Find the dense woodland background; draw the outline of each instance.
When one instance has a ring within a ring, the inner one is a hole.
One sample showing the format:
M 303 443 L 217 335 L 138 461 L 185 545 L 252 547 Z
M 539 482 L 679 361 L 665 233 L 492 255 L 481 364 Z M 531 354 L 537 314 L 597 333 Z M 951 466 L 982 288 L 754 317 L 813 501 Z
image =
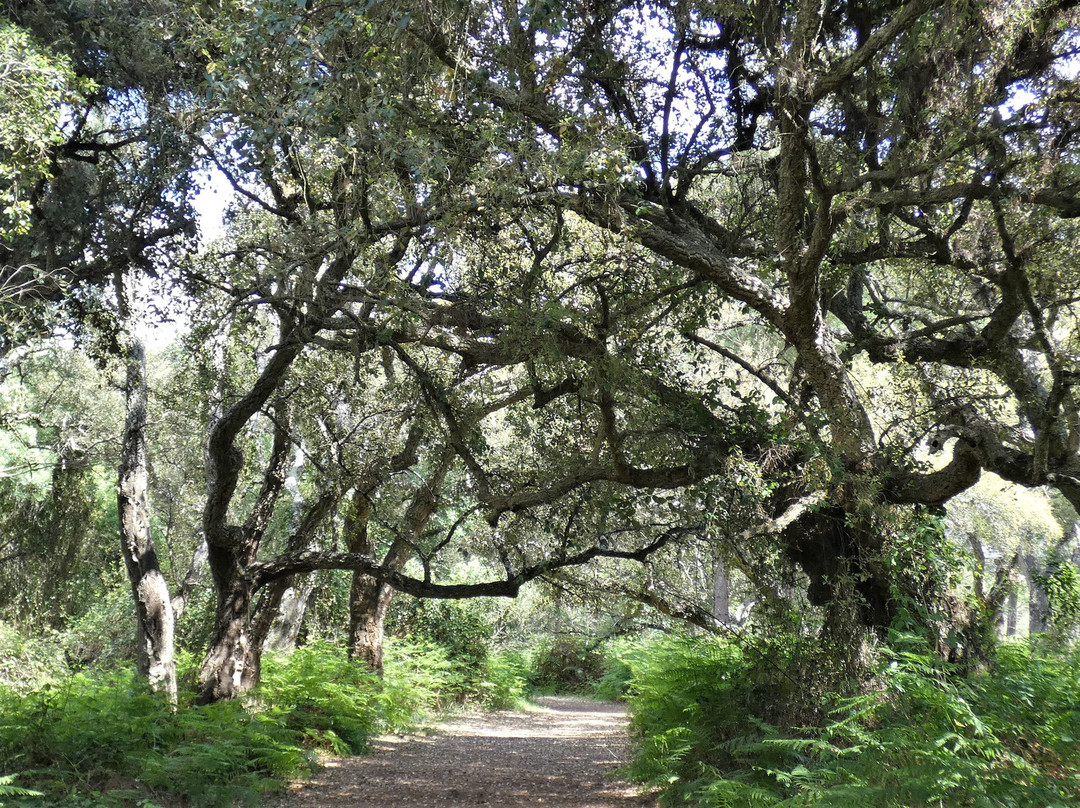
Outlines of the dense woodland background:
M 254 800 L 312 765 L 315 750 L 358 751 L 370 735 L 458 703 L 513 705 L 532 688 L 569 688 L 629 699 L 639 743 L 631 774 L 676 802 L 704 805 L 1071 805 L 1079 800 L 1080 501 L 1080 266 L 1080 15 L 1073 0 L 858 0 L 767 2 L 368 0 L 4 0 L 0 20 L 0 776 L 0 800 L 71 805 L 221 805 Z

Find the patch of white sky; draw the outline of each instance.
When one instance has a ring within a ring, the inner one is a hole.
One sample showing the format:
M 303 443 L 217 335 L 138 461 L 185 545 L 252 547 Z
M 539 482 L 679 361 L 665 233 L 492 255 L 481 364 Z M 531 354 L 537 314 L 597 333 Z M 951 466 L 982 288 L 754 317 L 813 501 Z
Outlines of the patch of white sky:
M 226 235 L 227 210 L 240 199 L 223 172 L 213 167 L 198 170 L 196 176 L 197 190 L 191 201 L 198 222 L 199 238 L 197 249 L 204 250 Z M 148 280 L 140 291 L 151 307 L 165 315 L 148 317 L 136 329 L 150 351 L 155 352 L 162 350 L 174 343 L 190 330 L 191 324 L 188 318 L 186 301 L 177 301 L 175 297 L 179 292 L 175 290 L 161 290 Z
M 199 190 L 191 201 L 199 220 L 200 246 L 205 247 L 223 237 L 226 232 L 226 215 L 229 208 L 237 202 L 239 198 L 236 192 L 224 174 L 214 166 L 199 171 L 197 177 Z

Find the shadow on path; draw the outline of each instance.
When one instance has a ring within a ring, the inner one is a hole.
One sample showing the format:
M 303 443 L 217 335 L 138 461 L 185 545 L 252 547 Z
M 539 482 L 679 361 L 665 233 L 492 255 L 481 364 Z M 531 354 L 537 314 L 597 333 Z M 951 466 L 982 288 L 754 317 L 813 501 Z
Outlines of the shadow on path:
M 651 808 L 655 803 L 628 785 L 612 779 L 612 770 L 626 762 L 629 751 L 625 714 L 621 706 L 561 697 L 541 698 L 536 712 L 508 712 L 469 715 L 444 724 L 432 736 L 403 738 L 386 737 L 375 740 L 370 755 L 333 761 L 312 782 L 294 786 L 281 808 L 404 808 L 418 806 L 469 808 L 476 806 L 547 806 L 553 808 Z

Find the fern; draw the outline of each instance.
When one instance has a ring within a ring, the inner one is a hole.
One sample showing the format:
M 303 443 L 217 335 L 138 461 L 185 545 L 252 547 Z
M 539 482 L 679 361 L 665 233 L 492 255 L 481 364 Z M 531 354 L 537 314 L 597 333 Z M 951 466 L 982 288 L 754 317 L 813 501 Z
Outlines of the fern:
M 663 787 L 666 802 L 707 806 L 871 806 L 883 808 L 933 804 L 1003 808 L 1016 805 L 1061 807 L 1080 803 L 1080 666 L 1076 654 L 1049 656 L 1038 644 L 1003 645 L 991 673 L 965 678 L 908 638 L 901 636 L 897 651 L 885 651 L 873 690 L 851 697 L 831 696 L 832 706 L 820 724 L 789 728 L 759 719 L 748 708 L 764 703 L 761 690 L 769 681 L 751 658 L 698 641 L 664 639 L 622 656 L 632 670 L 629 691 L 634 725 L 640 734 L 636 758 L 629 768 L 631 775 Z
M 17 775 L 11 774 L 12 775 L 0 776 L 0 798 L 7 797 L 39 797 L 44 795 L 41 792 L 16 786 L 14 784 L 14 780 Z M 0 800 L 0 808 L 5 804 Z

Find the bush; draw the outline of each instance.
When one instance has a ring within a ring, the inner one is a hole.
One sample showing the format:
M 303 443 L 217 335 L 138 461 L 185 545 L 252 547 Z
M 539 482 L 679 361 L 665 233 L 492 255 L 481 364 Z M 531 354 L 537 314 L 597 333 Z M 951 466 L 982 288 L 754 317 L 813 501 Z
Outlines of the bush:
M 69 673 L 62 651 L 53 637 L 37 638 L 26 638 L 10 625 L 0 621 L 0 686 L 24 693 L 61 680 Z
M 381 679 L 348 661 L 342 651 L 323 645 L 299 649 L 289 657 L 266 657 L 262 683 L 246 705 L 237 700 L 196 708 L 192 694 L 185 694 L 177 711 L 126 672 L 82 673 L 23 696 L 10 688 L 0 690 L 0 771 L 23 771 L 20 783 L 47 793 L 37 806 L 103 806 L 175 804 L 226 808 L 237 803 L 260 804 L 265 793 L 280 790 L 288 780 L 311 771 L 317 751 L 345 754 L 362 750 L 372 734 L 411 728 L 446 697 L 449 664 L 441 648 L 395 643 L 388 649 L 386 676 Z
M 546 692 L 591 693 L 605 673 L 605 658 L 595 644 L 582 637 L 564 635 L 557 637 L 535 649 L 531 661 L 531 682 L 534 687 Z
M 640 740 L 631 775 L 664 788 L 666 802 L 708 806 L 873 806 L 882 808 L 921 805 L 972 806 L 1067 806 L 1080 802 L 1080 699 L 1080 661 L 1075 653 L 1064 657 L 1042 656 L 1026 644 L 1002 646 L 991 672 L 967 678 L 930 654 L 919 639 L 896 635 L 893 648 L 883 654 L 883 663 L 873 688 L 855 697 L 830 696 L 832 711 L 821 725 L 787 730 L 761 720 L 752 709 L 763 698 L 760 661 L 726 643 L 667 640 L 622 655 L 633 673 L 629 701 Z

